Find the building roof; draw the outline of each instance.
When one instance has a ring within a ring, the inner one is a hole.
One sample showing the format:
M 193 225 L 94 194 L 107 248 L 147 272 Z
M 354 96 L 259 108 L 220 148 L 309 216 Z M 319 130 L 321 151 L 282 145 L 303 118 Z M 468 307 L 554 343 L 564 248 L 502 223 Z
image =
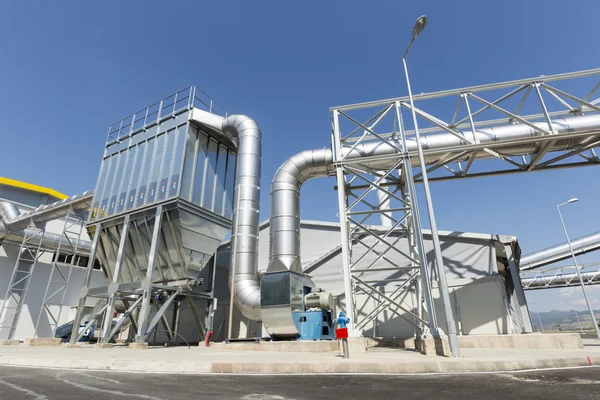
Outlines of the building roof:
M 3 177 L 0 177 L 0 185 L 8 186 L 32 192 L 48 195 L 55 198 L 59 200 L 63 200 L 69 197 L 64 194 L 53 189 L 33 184 L 12 179 Z
M 439 230 L 438 235 L 442 237 L 451 237 L 475 240 L 500 242 L 502 243 L 517 242 L 517 237 L 510 235 L 504 235 L 481 233 L 464 232 Z M 318 221 L 310 220 L 301 220 L 300 223 L 301 228 L 311 228 L 315 229 L 322 228 L 326 228 L 339 230 L 340 226 L 339 222 Z M 268 219 L 259 224 L 259 231 L 268 228 L 270 225 L 270 220 Z M 422 229 L 424 237 L 431 237 L 431 231 L 427 229 Z M 225 247 L 229 245 L 231 238 L 229 238 L 221 243 L 220 247 Z M 381 227 L 370 225 L 365 225 L 370 228 L 381 228 Z

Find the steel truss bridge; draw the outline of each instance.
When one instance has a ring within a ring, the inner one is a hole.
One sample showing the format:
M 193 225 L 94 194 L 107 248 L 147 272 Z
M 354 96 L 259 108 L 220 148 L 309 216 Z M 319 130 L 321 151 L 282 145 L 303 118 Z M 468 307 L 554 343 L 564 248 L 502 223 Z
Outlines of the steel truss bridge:
M 422 172 L 419 166 L 413 113 L 417 120 L 429 181 L 441 181 L 596 165 L 600 162 L 596 152 L 600 142 L 600 69 L 590 70 L 414 95 L 414 108 L 407 96 L 330 108 L 332 119 L 332 136 L 339 202 L 339 214 L 342 231 L 342 251 L 346 284 L 351 286 L 352 299 L 347 300 L 347 310 L 351 316 L 357 293 L 366 293 L 378 302 L 377 313 L 402 309 L 411 317 L 418 331 L 437 330 L 440 325 L 436 319 L 431 289 L 439 278 L 438 269 L 425 260 L 421 219 L 416 200 L 415 183 L 422 182 Z M 384 260 L 386 269 L 405 277 L 405 281 L 380 282 L 380 285 L 391 285 L 394 289 L 390 295 L 382 295 L 369 276 L 369 272 L 381 272 Z M 424 305 L 413 310 L 404 310 L 397 299 L 409 291 L 417 293 L 417 304 Z M 521 287 L 518 283 L 520 317 L 526 322 L 524 332 L 532 329 Z M 368 254 L 374 255 L 379 264 L 358 270 L 360 261 Z M 399 254 L 395 244 L 402 239 L 410 242 L 410 252 Z M 513 283 L 518 282 L 518 271 L 512 253 L 509 258 Z M 373 230 L 368 227 L 383 223 L 387 224 L 387 229 Z M 365 325 L 358 319 L 355 326 Z

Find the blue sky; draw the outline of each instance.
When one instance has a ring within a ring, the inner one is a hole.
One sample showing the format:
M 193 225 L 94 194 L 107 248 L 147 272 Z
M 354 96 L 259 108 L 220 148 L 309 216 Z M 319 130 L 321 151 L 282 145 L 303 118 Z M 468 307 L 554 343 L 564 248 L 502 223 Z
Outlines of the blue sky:
M 590 38 L 595 37 L 600 5 L 596 0 L 565 3 L 551 0 L 486 2 L 464 1 L 372 2 L 330 1 L 280 2 L 114 1 L 92 2 L 70 1 L 53 2 L 33 1 L 3 2 L 0 6 L 0 114 L 2 121 L 0 175 L 48 186 L 72 195 L 93 188 L 109 124 L 183 87 L 197 84 L 231 112 L 248 114 L 259 122 L 264 135 L 261 220 L 268 217 L 268 184 L 278 166 L 293 154 L 306 149 L 327 147 L 330 142 L 329 106 L 407 95 L 400 61 L 416 16 L 428 14 L 429 25 L 410 52 L 412 86 L 416 93 L 599 67 L 600 55 Z M 600 194 L 597 167 L 432 184 L 439 229 L 518 235 L 524 254 L 564 240 L 554 205 L 576 195 L 583 200 L 564 211 L 573 238 L 599 230 L 597 200 Z M 307 183 L 303 189 L 302 218 L 336 220 L 337 205 L 332 178 Z M 530 297 L 538 309 L 567 308 L 580 293 L 568 296 L 555 291 L 540 291 Z M 600 309 L 600 293 L 593 287 L 596 304 Z M 581 259 L 588 262 L 598 260 L 598 254 Z

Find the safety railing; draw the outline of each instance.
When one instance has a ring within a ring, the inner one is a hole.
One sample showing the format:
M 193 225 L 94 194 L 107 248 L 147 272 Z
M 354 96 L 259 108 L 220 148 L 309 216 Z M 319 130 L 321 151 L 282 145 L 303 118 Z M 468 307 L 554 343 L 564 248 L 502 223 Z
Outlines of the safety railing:
M 179 91 L 131 115 L 116 122 L 109 127 L 107 139 L 107 144 L 124 138 L 158 123 L 165 118 L 173 117 L 182 112 L 194 108 L 198 108 L 220 116 L 227 116 L 227 111 L 219 104 L 198 87 L 192 86 Z

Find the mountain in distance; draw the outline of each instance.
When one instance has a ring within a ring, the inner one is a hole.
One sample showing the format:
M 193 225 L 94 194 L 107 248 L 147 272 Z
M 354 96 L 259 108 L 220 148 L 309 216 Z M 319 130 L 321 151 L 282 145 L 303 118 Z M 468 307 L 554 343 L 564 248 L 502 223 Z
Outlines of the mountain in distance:
M 544 331 L 573 331 L 582 329 L 585 330 L 593 329 L 591 318 L 588 310 L 551 310 L 553 311 L 544 312 L 530 311 L 531 321 L 535 331 L 540 331 L 540 319 Z M 594 313 L 597 320 L 600 320 L 600 310 L 594 310 Z

